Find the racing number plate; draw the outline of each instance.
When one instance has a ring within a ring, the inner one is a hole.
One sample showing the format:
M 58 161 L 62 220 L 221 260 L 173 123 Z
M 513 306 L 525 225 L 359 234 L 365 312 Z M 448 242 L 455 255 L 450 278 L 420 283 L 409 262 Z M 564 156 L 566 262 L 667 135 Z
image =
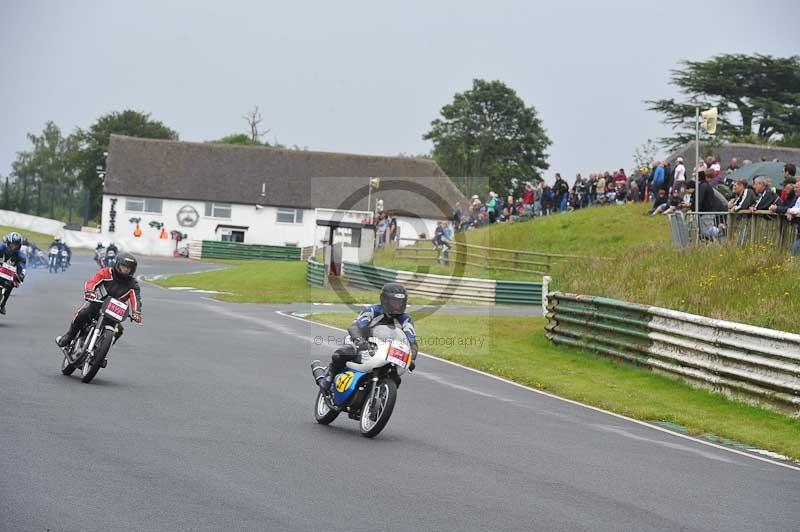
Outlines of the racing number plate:
M 112 298 L 108 303 L 105 310 L 106 315 L 110 316 L 118 321 L 123 321 L 128 307 L 125 303 L 118 300 Z
M 7 263 L 3 263 L 0 267 L 0 278 L 1 278 L 7 281 L 14 281 L 16 273 L 16 269 L 14 266 Z
M 403 342 L 395 340 L 392 343 L 387 353 L 387 360 L 401 367 L 406 368 L 410 360 L 411 355 L 408 346 Z

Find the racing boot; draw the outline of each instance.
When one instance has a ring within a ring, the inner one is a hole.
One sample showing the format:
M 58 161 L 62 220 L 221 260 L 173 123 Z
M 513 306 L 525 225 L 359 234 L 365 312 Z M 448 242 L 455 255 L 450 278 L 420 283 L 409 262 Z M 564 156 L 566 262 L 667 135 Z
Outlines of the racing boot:
M 71 324 L 69 330 L 64 334 L 60 336 L 56 337 L 55 342 L 59 347 L 63 348 L 67 347 L 71 343 L 78 331 L 74 324 Z
M 317 384 L 325 394 L 330 390 L 332 370 L 330 367 L 326 368 L 319 360 L 314 360 L 311 365 L 313 375 Z

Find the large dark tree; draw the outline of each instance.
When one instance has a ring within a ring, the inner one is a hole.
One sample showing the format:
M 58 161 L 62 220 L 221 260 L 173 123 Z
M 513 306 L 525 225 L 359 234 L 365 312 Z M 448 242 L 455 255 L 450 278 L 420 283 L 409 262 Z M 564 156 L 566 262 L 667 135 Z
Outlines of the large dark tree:
M 766 143 L 770 142 L 792 144 L 800 141 L 797 133 L 800 129 L 800 55 L 784 58 L 761 55 L 725 54 L 716 56 L 704 61 L 683 61 L 680 68 L 672 71 L 671 83 L 679 88 L 683 97 L 680 102 L 674 99 L 648 100 L 649 109 L 665 115 L 664 123 L 671 125 L 677 132 L 674 136 L 661 139 L 663 143 L 674 147 L 694 138 L 695 124 L 695 106 L 705 109 L 716 106 L 719 112 L 717 136 L 720 140 Z
M 89 218 L 93 218 L 100 212 L 102 193 L 102 180 L 98 175 L 98 168 L 105 168 L 105 153 L 108 149 L 111 134 L 116 134 L 144 138 L 178 140 L 178 133 L 165 125 L 161 122 L 150 118 L 150 114 L 129 110 L 119 112 L 112 112 L 101 117 L 87 130 L 78 129 L 74 134 L 80 146 L 77 151 L 76 162 L 78 169 L 78 175 L 84 186 L 89 192 L 91 199 Z
M 444 106 L 440 112 L 442 116 L 431 123 L 431 130 L 422 137 L 434 143 L 433 158 L 449 176 L 489 177 L 491 187 L 499 191 L 508 189 L 512 178 L 532 179 L 541 177 L 541 171 L 548 168 L 546 149 L 551 143 L 534 107 L 527 107 L 517 93 L 502 82 L 475 79 L 471 89 L 455 95 L 453 102 Z

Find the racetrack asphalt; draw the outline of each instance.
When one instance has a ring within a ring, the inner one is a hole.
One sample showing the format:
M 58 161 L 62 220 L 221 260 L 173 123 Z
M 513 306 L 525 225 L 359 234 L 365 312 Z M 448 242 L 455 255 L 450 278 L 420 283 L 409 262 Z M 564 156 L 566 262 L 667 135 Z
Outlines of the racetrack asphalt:
M 212 302 L 202 294 L 173 291 L 143 284 L 144 326 L 127 325 L 124 337 L 112 349 L 108 365 L 90 385 L 60 374 L 61 355 L 52 338 L 64 331 L 74 306 L 81 302 L 82 284 L 94 270 L 90 256 L 76 256 L 69 272 L 56 275 L 34 270 L 11 298 L 8 315 L 0 317 L 0 531 L 349 531 L 372 530 L 411 531 L 797 531 L 800 527 L 800 471 L 717 448 L 515 386 L 430 358 L 422 358 L 417 371 L 404 377 L 394 415 L 383 433 L 372 441 L 359 436 L 357 423 L 342 416 L 326 428 L 313 419 L 315 388 L 308 364 L 313 358 L 327 360 L 332 349 L 327 340 L 342 333 L 277 313 L 273 307 Z M 198 270 L 206 265 L 184 260 L 144 259 L 140 274 Z

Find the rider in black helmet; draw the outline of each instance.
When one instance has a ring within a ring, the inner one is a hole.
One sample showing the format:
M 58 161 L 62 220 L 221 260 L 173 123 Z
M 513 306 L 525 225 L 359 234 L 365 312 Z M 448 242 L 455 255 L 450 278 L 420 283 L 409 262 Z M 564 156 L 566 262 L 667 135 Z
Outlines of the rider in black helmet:
M 75 315 L 68 331 L 64 334 L 56 338 L 56 343 L 61 347 L 66 347 L 80 331 L 99 311 L 101 303 L 90 301 L 96 297 L 95 292 L 102 284 L 106 294 L 128 304 L 134 321 L 140 324 L 142 320 L 141 311 L 142 304 L 139 285 L 135 277 L 135 273 L 138 265 L 135 257 L 128 253 L 121 253 L 118 258 L 113 268 L 106 267 L 102 268 L 91 278 L 85 284 L 84 289 L 86 302 Z
M 353 343 L 336 350 L 333 355 L 326 376 L 317 382 L 326 393 L 330 388 L 333 376 L 343 369 L 347 361 L 351 361 L 359 357 L 358 353 L 366 348 L 366 344 L 372 328 L 380 324 L 394 324 L 395 320 L 406 335 L 411 347 L 412 360 L 408 367 L 409 371 L 414 371 L 418 348 L 415 330 L 412 318 L 405 313 L 407 306 L 408 294 L 404 286 L 398 283 L 388 283 L 383 286 L 380 296 L 380 304 L 367 306 L 350 326 L 347 331 Z
M 24 238 L 19 232 L 10 232 L 5 236 L 0 244 L 0 262 L 10 262 L 16 269 L 16 281 L 7 285 L 4 294 L 0 303 L 0 314 L 6 314 L 6 305 L 11 293 L 15 286 L 24 281 L 26 272 L 27 262 L 27 256 L 25 252 L 22 248 Z

